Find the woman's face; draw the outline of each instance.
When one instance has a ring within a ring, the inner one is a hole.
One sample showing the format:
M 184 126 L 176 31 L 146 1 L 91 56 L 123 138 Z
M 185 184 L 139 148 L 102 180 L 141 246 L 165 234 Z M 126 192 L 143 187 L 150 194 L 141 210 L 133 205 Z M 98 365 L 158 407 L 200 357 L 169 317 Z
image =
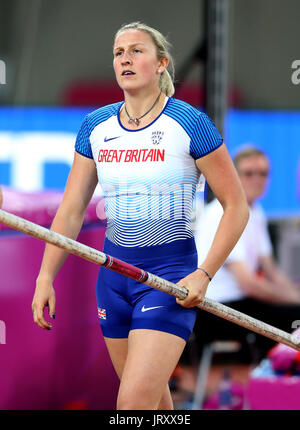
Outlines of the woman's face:
M 113 64 L 118 84 L 123 90 L 127 91 L 148 88 L 152 90 L 158 89 L 159 83 L 159 79 L 160 73 L 157 71 L 166 69 L 162 64 L 163 62 L 157 58 L 156 47 L 152 40 L 150 35 L 143 31 L 134 29 L 130 29 L 123 32 L 119 35 L 115 41 L 113 53 L 114 57 Z

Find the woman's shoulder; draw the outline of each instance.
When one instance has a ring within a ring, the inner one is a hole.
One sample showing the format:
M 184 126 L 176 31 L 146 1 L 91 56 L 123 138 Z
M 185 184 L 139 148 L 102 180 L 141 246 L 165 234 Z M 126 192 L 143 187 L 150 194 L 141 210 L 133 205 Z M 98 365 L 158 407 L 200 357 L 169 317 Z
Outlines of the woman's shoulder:
M 211 119 L 202 111 L 182 100 L 174 98 L 170 98 L 168 103 L 164 111 L 164 113 L 172 118 L 176 121 L 190 134 L 192 133 L 195 128 L 201 128 L 211 124 Z
M 105 121 L 107 121 L 110 117 L 115 116 L 117 115 L 120 108 L 123 102 L 119 102 L 107 105 L 106 105 L 102 107 L 98 108 L 91 112 L 86 115 L 83 121 L 82 127 L 86 130 L 86 134 L 87 133 L 90 135 L 94 128 L 98 125 Z
M 203 121 L 207 121 L 208 117 L 204 112 L 184 101 L 176 98 L 170 97 L 168 102 L 164 111 L 166 115 L 168 115 L 183 125 L 194 125 L 198 123 Z
M 117 115 L 118 112 L 123 102 L 117 102 L 115 103 L 103 106 L 87 114 L 86 118 L 90 121 L 100 120 L 100 122 L 112 116 Z
M 184 101 L 176 98 L 170 97 L 167 106 L 170 110 L 177 111 L 177 113 L 183 115 L 181 116 L 188 115 L 192 117 L 198 117 L 202 115 L 203 114 L 205 114 L 195 107 Z

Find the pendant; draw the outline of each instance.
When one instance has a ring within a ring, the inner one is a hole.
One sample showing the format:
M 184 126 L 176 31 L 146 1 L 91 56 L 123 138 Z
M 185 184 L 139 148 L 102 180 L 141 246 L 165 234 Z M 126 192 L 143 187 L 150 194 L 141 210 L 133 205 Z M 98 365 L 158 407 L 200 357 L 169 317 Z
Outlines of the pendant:
M 139 126 L 140 122 L 138 118 L 130 118 L 128 122 L 130 124 L 132 122 L 134 122 L 136 126 Z

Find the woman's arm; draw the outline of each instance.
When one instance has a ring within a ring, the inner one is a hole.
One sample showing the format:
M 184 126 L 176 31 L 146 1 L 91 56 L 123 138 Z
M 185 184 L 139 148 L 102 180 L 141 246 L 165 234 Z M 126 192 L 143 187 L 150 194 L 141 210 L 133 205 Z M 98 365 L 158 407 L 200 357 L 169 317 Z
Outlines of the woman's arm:
M 97 182 L 97 178 L 96 169 L 94 161 L 75 152 L 73 164 L 68 178 L 64 193 L 63 199 L 56 214 L 50 229 L 71 238 L 76 239 L 82 226 L 86 209 L 94 192 Z M 53 281 L 65 260 L 68 255 L 67 252 L 53 245 L 46 244 L 45 251 L 39 275 L 39 279 L 46 278 Z
M 68 178 L 62 202 L 61 203 L 51 226 L 51 230 L 76 240 L 82 226 L 86 209 L 97 185 L 97 174 L 94 161 L 75 152 L 73 164 Z M 48 305 L 50 315 L 55 314 L 55 295 L 52 284 L 56 276 L 68 255 L 66 251 L 50 244 L 46 244 L 45 250 L 39 274 L 36 283 L 36 288 L 32 305 L 34 320 L 40 327 L 48 329 L 52 326 L 44 319 L 43 313 L 44 307 Z
M 202 263 L 203 267 L 213 276 L 224 263 L 237 242 L 247 224 L 249 216 L 249 210 L 245 195 L 235 168 L 224 144 L 222 146 L 205 157 L 196 161 L 197 167 L 204 175 L 208 183 L 214 194 L 221 204 L 224 211 L 210 249 L 205 259 Z
M 195 161 L 198 168 L 205 177 L 214 194 L 221 204 L 224 211 L 209 251 L 206 257 L 200 266 L 208 272 L 212 278 L 217 271 L 223 264 L 238 240 L 244 229 L 248 221 L 249 215 L 249 210 L 245 195 L 236 171 L 225 145 L 221 145 L 220 147 L 206 156 Z M 186 307 L 190 307 L 195 306 L 201 302 L 205 295 L 209 280 L 206 274 L 199 269 L 177 283 L 189 289 L 188 297 L 184 300 L 177 299 L 178 303 Z

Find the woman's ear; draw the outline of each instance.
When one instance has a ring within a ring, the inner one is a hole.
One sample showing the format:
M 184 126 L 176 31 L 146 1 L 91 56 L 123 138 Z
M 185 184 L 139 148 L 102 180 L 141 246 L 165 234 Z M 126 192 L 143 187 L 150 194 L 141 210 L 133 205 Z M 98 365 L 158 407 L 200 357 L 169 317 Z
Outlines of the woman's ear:
M 158 69 L 158 73 L 163 73 L 168 66 L 169 62 L 169 59 L 165 57 L 164 57 L 160 59 L 160 63 Z

